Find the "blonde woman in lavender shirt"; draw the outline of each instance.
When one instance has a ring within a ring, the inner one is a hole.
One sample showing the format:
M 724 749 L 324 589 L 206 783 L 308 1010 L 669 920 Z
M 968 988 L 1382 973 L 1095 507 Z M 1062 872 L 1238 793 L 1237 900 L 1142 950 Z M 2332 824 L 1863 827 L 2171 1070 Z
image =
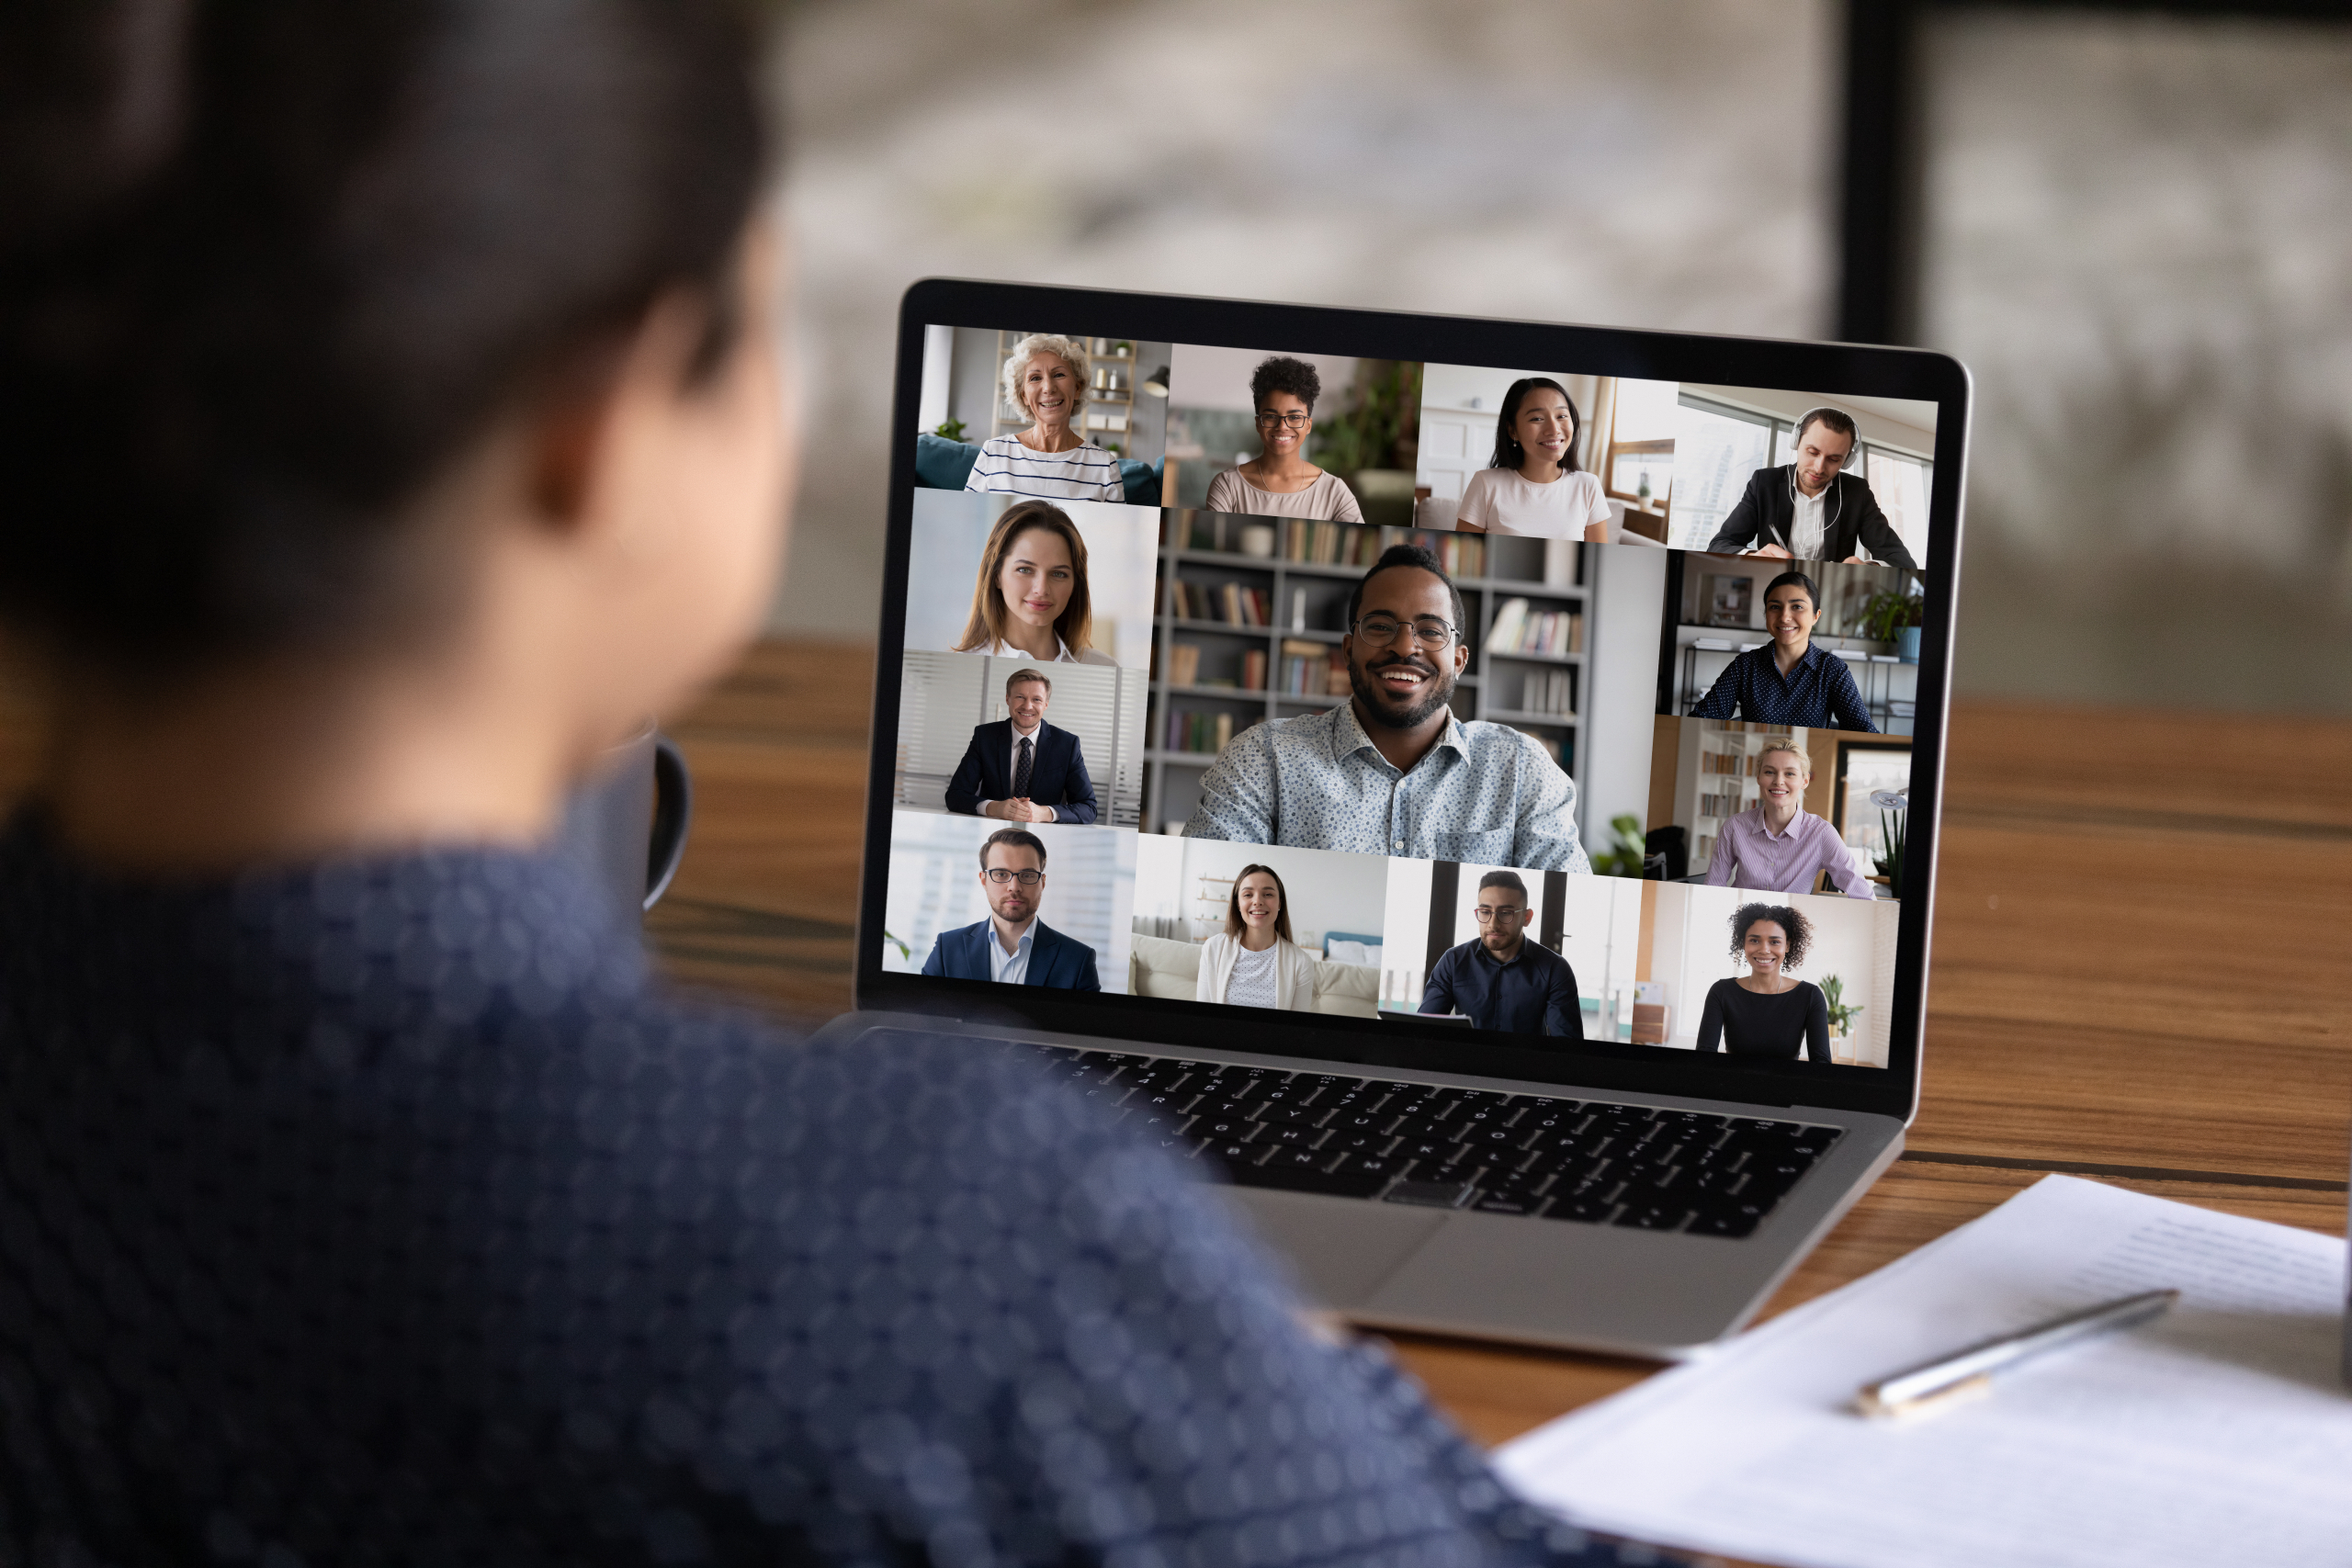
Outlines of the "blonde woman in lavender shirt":
M 1793 739 L 1775 739 L 1758 757 L 1756 766 L 1761 795 L 1758 805 L 1734 817 L 1715 839 L 1706 879 L 1709 885 L 1790 894 L 1811 893 L 1818 873 L 1827 871 L 1835 886 L 1850 897 L 1874 898 L 1877 892 L 1855 853 L 1828 820 L 1803 809 L 1804 791 L 1812 775 L 1808 755 Z

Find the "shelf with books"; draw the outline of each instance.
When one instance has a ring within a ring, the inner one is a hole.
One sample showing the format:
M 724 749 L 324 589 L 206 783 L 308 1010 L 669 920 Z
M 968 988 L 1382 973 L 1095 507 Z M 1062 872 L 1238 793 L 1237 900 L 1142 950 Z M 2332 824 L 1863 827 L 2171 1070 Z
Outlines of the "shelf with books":
M 1393 544 L 1417 541 L 1453 558 L 1454 584 L 1463 595 L 1470 660 L 1457 685 L 1453 709 L 1465 719 L 1505 721 L 1536 737 L 1584 784 L 1575 739 L 1590 613 L 1584 546 L 1577 542 L 1469 535 L 1171 510 L 1164 514 L 1159 553 L 1160 604 L 1208 613 L 1158 620 L 1145 822 L 1160 831 L 1182 823 L 1199 799 L 1199 771 L 1215 754 L 1168 745 L 1172 731 L 1192 739 L 1194 713 L 1227 714 L 1234 734 L 1250 723 L 1303 717 L 1347 699 L 1345 667 L 1332 673 L 1350 593 L 1372 561 Z M 1517 621 L 1552 630 L 1523 635 L 1504 624 L 1510 648 L 1494 645 L 1497 618 L 1515 602 Z M 1249 528 L 1272 529 L 1271 554 L 1249 554 L 1238 548 Z M 1544 699 L 1529 705 L 1529 681 L 1540 682 Z M 1547 638 L 1568 651 L 1540 652 Z

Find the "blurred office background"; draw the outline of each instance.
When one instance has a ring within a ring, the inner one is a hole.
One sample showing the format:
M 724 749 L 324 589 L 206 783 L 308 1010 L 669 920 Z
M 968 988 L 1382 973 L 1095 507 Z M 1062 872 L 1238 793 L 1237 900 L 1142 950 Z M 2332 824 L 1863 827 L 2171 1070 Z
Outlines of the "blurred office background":
M 808 449 L 794 563 L 777 620 L 805 633 L 871 636 L 886 472 L 893 306 L 906 282 L 945 274 L 1785 336 L 1872 335 L 1950 350 L 1973 367 L 1978 390 L 1958 682 L 1965 694 L 2219 707 L 2352 708 L 2352 28 L 2322 5 L 2011 5 L 1853 0 L 1902 36 L 1870 71 L 1859 143 L 1894 193 L 1875 283 L 1845 220 L 1849 60 L 1857 17 L 1843 0 L 799 0 L 784 74 L 794 133 L 788 201 L 799 266 Z

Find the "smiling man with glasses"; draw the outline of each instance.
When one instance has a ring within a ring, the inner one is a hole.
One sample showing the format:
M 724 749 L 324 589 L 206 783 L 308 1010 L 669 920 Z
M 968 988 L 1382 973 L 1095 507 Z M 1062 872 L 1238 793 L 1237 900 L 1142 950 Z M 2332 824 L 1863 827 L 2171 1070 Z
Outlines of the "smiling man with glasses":
M 1342 649 L 1351 675 L 1352 699 L 1324 713 L 1259 725 L 1238 734 L 1204 774 L 1201 802 L 1183 829 L 1187 837 L 1550 870 L 1589 871 L 1574 820 L 1575 785 L 1537 739 L 1509 726 L 1455 718 L 1448 704 L 1468 660 L 1463 601 L 1431 551 L 1400 544 L 1385 552 L 1350 595 Z
M 1102 989 L 1092 948 L 1047 926 L 1038 917 L 1046 886 L 1046 846 L 1037 835 L 1022 829 L 1002 829 L 989 835 L 981 846 L 979 879 L 992 911 L 989 919 L 941 933 L 922 971 L 928 976 L 1091 991 Z

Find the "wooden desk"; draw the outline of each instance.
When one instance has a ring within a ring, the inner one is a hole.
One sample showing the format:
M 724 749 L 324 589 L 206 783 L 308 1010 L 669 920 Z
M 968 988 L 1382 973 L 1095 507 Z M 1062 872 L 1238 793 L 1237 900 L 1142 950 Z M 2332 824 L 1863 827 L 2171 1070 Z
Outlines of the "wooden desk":
M 2342 926 L 2352 851 L 2352 723 L 2086 711 L 1974 705 L 1954 716 L 1922 1106 L 1908 1151 L 1771 1302 L 1775 1313 L 1843 1283 L 1984 1212 L 2050 1170 L 2070 1171 L 2219 1209 L 2341 1233 L 2352 1134 L 2352 950 Z M 791 1014 L 823 1017 L 847 1005 L 871 669 L 863 650 L 770 644 L 674 728 L 698 781 L 695 837 L 673 892 L 648 927 L 670 970 L 682 980 L 751 995 Z M 1493 1444 L 1648 1375 L 1648 1362 L 1408 1337 L 1396 1348 L 1442 1404 L 1480 1440 Z
M 1992 1206 L 2049 1170 L 2069 1170 L 2220 1209 L 2340 1233 L 2352 1107 L 2352 950 L 2342 926 L 2352 850 L 2352 723 L 2091 712 L 1978 705 L 1955 715 L 1922 1110 L 1905 1159 L 1865 1198 L 1770 1303 L 1778 1312 L 1879 1266 Z M 666 967 L 683 982 L 730 990 L 807 1020 L 847 1006 L 871 676 L 870 655 L 856 649 L 769 644 L 673 729 L 690 756 L 698 789 L 694 839 L 675 886 L 648 926 Z M 1397 1349 L 1444 1405 L 1480 1440 L 1496 1443 L 1654 1371 L 1643 1362 L 1408 1337 Z M 33 750 L 30 712 L 0 679 L 0 799 L 23 777 Z

